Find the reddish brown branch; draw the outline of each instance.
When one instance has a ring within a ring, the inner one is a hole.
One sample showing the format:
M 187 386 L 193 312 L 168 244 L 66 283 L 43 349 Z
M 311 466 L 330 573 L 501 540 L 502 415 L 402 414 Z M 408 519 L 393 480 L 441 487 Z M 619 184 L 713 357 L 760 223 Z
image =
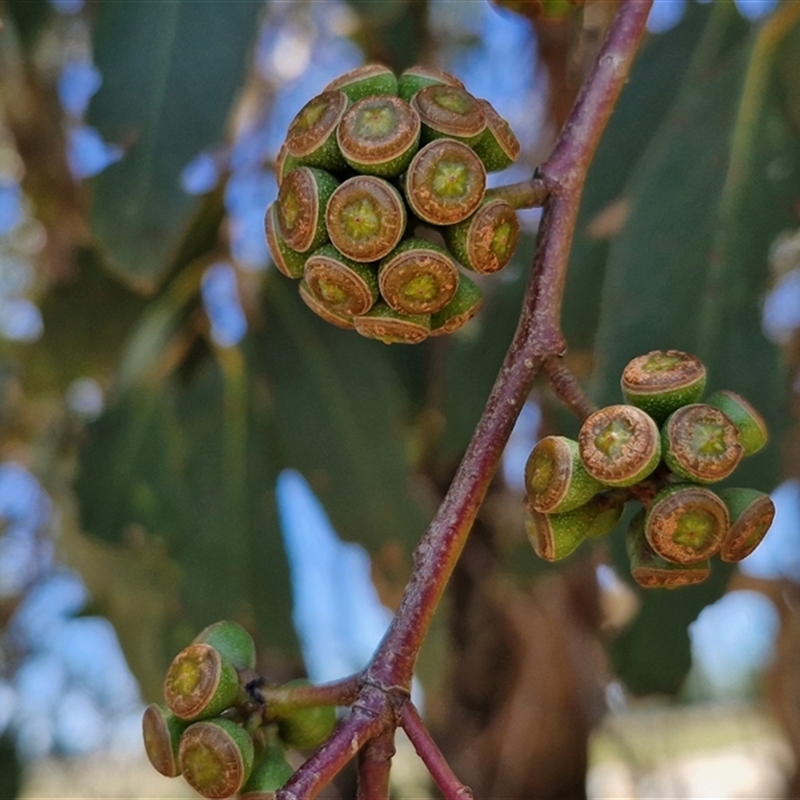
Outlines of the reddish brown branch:
M 395 753 L 394 738 L 394 730 L 387 730 L 368 742 L 360 752 L 358 760 L 358 791 L 357 800 L 389 800 L 389 778 L 391 766 L 391 761 Z

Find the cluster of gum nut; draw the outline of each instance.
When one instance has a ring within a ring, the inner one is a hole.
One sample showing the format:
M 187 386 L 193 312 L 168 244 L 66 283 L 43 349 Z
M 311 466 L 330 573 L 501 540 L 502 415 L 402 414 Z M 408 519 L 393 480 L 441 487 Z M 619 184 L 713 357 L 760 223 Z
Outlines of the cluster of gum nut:
M 213 798 L 239 797 L 243 800 L 274 800 L 274 792 L 285 784 L 294 771 L 287 757 L 287 749 L 312 749 L 325 741 L 335 726 L 336 712 L 333 706 L 297 707 L 265 703 L 261 691 L 262 682 L 255 672 L 255 645 L 249 633 L 238 623 L 226 620 L 210 625 L 173 659 L 164 682 L 165 705 L 153 703 L 145 710 L 142 723 L 145 749 L 153 768 L 167 777 L 182 776 L 202 797 Z M 284 685 L 287 689 L 306 681 L 295 681 Z
M 415 66 L 398 76 L 382 65 L 368 64 L 338 77 L 302 108 L 291 123 L 276 162 L 279 195 L 265 213 L 265 235 L 274 264 L 284 275 L 300 281 L 299 294 L 312 311 L 332 324 L 387 343 L 415 343 L 459 329 L 477 313 L 483 299 L 479 286 L 458 268 L 486 275 L 500 270 L 510 261 L 519 239 L 519 223 L 513 205 L 486 186 L 487 172 L 503 170 L 517 159 L 521 146 L 507 123 L 486 100 L 474 98 L 457 78 L 436 69 Z
M 706 369 L 697 357 L 677 350 L 659 350 L 634 358 L 623 370 L 621 382 L 625 403 L 598 409 L 584 420 L 577 441 L 563 436 L 546 436 L 535 445 L 526 463 L 526 532 L 537 555 L 552 562 L 568 556 L 584 539 L 606 535 L 618 524 L 628 500 L 643 504 L 628 526 L 627 547 L 631 573 L 636 582 L 647 588 L 671 588 L 703 582 L 710 572 L 710 559 L 717 555 L 725 562 L 741 561 L 758 546 L 772 523 L 775 508 L 769 495 L 750 488 L 723 488 L 713 491 L 708 486 L 730 477 L 742 458 L 760 450 L 768 440 L 764 420 L 746 399 L 731 391 L 715 391 L 701 403 L 706 383 Z

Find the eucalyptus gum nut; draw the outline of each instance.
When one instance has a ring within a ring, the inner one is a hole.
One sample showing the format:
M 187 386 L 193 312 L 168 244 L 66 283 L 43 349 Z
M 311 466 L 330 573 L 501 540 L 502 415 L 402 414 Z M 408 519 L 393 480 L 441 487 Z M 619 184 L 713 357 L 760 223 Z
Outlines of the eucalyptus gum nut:
M 304 165 L 335 171 L 346 166 L 336 141 L 336 130 L 350 102 L 344 93 L 337 91 L 326 91 L 308 101 L 291 122 L 285 140 L 288 153 Z
M 479 103 L 483 109 L 486 117 L 486 128 L 476 142 L 472 145 L 474 150 L 484 164 L 487 172 L 496 172 L 505 169 L 517 160 L 521 149 L 519 141 L 508 123 L 494 108 L 491 103 L 479 98 Z
M 398 81 L 394 73 L 384 65 L 374 63 L 360 66 L 340 76 L 332 81 L 326 86 L 324 91 L 338 91 L 343 93 L 354 103 L 364 98 L 379 95 L 396 95 L 398 91 Z
M 536 511 L 532 508 L 526 506 L 525 525 L 527 537 L 537 555 L 543 559 L 552 562 L 562 560 L 568 556 L 587 538 L 589 529 L 585 519 L 578 509 L 562 514 L 555 514 L 547 515 Z
M 376 270 L 373 265 L 359 263 L 342 255 L 332 244 L 327 244 L 316 251 L 307 259 L 305 271 L 305 281 L 309 291 L 320 303 L 340 315 L 351 316 L 366 313 L 374 304 L 379 296 Z
M 265 216 L 265 236 L 269 251 L 276 268 L 287 277 L 294 279 L 302 278 L 304 271 L 307 254 L 297 252 L 288 246 L 280 231 L 277 215 L 277 206 L 274 201 L 268 207 Z
M 581 511 L 586 521 L 587 529 L 587 537 L 598 538 L 609 534 L 619 522 L 624 511 L 625 501 L 620 497 L 599 494 L 594 496 L 583 506 L 573 512 Z
M 586 471 L 596 479 L 607 486 L 624 487 L 636 484 L 652 473 L 658 465 L 661 457 L 661 445 L 658 428 L 652 418 L 643 411 L 631 405 L 613 405 L 598 410 L 587 417 L 581 428 L 578 439 L 581 457 Z
M 516 211 L 505 199 L 487 197 L 473 214 L 461 222 L 443 229 L 443 235 L 448 246 L 460 263 L 468 269 L 483 274 L 491 274 L 505 267 L 511 259 L 519 241 L 520 227 Z
M 477 314 L 483 302 L 483 294 L 479 286 L 467 276 L 462 274 L 459 278 L 458 286 L 455 295 L 445 307 L 431 315 L 431 336 L 438 336 L 452 333 L 461 328 Z
M 316 298 L 311 291 L 306 281 L 304 279 L 300 281 L 299 292 L 301 298 L 311 311 L 327 322 L 343 329 L 354 329 L 353 319 L 351 315 L 338 312 L 323 303 Z
M 190 721 L 214 717 L 245 699 L 240 686 L 236 669 L 215 647 L 205 643 L 193 643 L 181 651 L 173 660 L 167 672 L 164 685 L 164 694 L 167 705 L 176 717 Z
M 732 421 L 739 431 L 739 441 L 746 456 L 752 455 L 764 447 L 768 440 L 768 429 L 765 421 L 756 409 L 742 396 L 734 392 L 726 390 L 714 392 L 705 402 L 723 411 Z
M 406 229 L 407 223 L 407 212 L 405 204 L 398 190 L 384 179 L 375 176 L 359 175 L 342 182 L 331 195 L 325 211 L 326 226 L 332 242 L 341 253 L 354 261 L 363 262 L 375 262 L 387 255 L 398 245 Z
M 757 490 L 745 488 L 727 488 L 719 490 L 719 495 L 728 509 L 731 521 L 730 527 L 723 539 L 720 550 L 720 558 L 727 562 L 738 562 L 750 555 L 758 547 L 774 521 L 775 507 L 770 495 Z
M 297 708 L 277 718 L 278 732 L 281 739 L 287 746 L 302 750 L 316 748 L 328 739 L 336 726 L 336 707 L 329 705 Z M 309 681 L 305 679 L 297 679 L 283 685 L 287 687 L 308 685 Z
M 447 138 L 434 141 L 419 150 L 412 160 L 402 180 L 406 199 L 413 213 L 423 221 L 436 225 L 451 225 L 462 221 L 478 209 L 484 197 L 486 188 L 486 170 L 478 157 L 466 144 Z
M 713 483 L 723 480 L 731 474 L 739 463 L 745 451 L 739 442 L 739 430 L 725 413 L 710 405 L 697 403 L 683 406 L 671 414 L 662 427 L 662 450 L 664 462 L 674 474 L 681 478 L 698 483 Z
M 353 321 L 357 332 L 363 336 L 381 341 L 385 344 L 416 344 L 425 340 L 430 334 L 430 315 L 410 315 L 402 314 L 396 311 L 383 301 L 378 301 L 370 311 L 363 315 L 354 317 Z
M 274 800 L 276 791 L 282 787 L 294 774 L 294 770 L 287 758 L 283 747 L 277 744 L 269 744 L 258 758 L 250 776 L 238 795 L 239 800 Z
M 228 719 L 213 719 L 192 724 L 186 730 L 181 739 L 179 750 L 179 761 L 183 776 L 192 788 L 206 798 L 226 798 L 238 793 L 247 780 L 252 770 L 254 761 L 254 746 L 251 736 L 244 728 Z
M 206 643 L 217 649 L 225 659 L 231 662 L 238 671 L 249 670 L 254 670 L 256 665 L 256 651 L 254 639 L 243 626 L 235 621 L 221 620 L 206 627 L 194 638 L 193 643 Z
M 568 512 L 585 504 L 605 486 L 587 473 L 580 458 L 578 443 L 564 436 L 547 436 L 540 440 L 531 451 L 526 463 L 524 476 L 528 503 L 536 511 L 547 514 Z
M 381 296 L 395 311 L 405 314 L 430 314 L 444 308 L 454 297 L 459 281 L 459 272 L 450 254 L 444 249 L 426 240 L 412 237 L 405 240 L 391 253 L 380 262 L 378 270 L 378 283 Z
M 299 167 L 287 174 L 280 187 L 277 200 L 277 215 L 278 227 L 288 247 L 300 253 L 306 253 L 319 247 L 329 239 L 325 223 L 325 212 L 329 199 L 339 184 L 338 180 L 323 170 L 307 167 Z
M 621 389 L 627 402 L 644 410 L 660 424 L 674 411 L 685 405 L 698 402 L 702 396 L 706 383 L 706 368 L 697 357 L 678 350 L 656 350 L 632 359 L 624 368 L 621 379 Z
M 644 512 L 642 511 L 631 520 L 627 535 L 626 543 L 631 575 L 638 584 L 645 588 L 660 588 L 673 589 L 685 586 L 698 584 L 706 580 L 710 574 L 710 562 L 708 558 L 686 564 L 679 564 L 666 560 L 653 550 L 644 534 Z
M 460 80 L 450 74 L 436 68 L 421 66 L 417 65 L 407 69 L 398 77 L 398 96 L 405 100 L 410 102 L 414 95 L 423 88 L 431 85 L 442 84 L 457 87 L 463 89 L 464 85 Z
M 681 564 L 688 564 L 708 558 L 717 553 L 730 526 L 729 510 L 719 496 L 705 487 L 688 484 L 667 486 L 657 494 L 647 509 L 645 517 L 645 535 L 650 545 L 656 553 L 668 561 Z
M 153 767 L 161 774 L 171 778 L 177 777 L 180 773 L 180 768 L 178 762 L 178 749 L 181 736 L 189 723 L 176 717 L 171 711 L 154 703 L 145 708 L 142 721 L 143 739 L 146 754 Z
M 383 95 L 365 98 L 353 104 L 344 115 L 337 130 L 337 142 L 344 158 L 351 167 L 360 173 L 389 177 L 397 176 L 406 169 L 419 147 L 421 125 L 419 115 L 406 101 L 394 96 Z
M 300 160 L 290 154 L 285 140 L 281 145 L 275 160 L 274 166 L 278 188 L 282 184 L 283 180 L 287 174 L 297 167 L 302 166 Z
M 471 146 L 479 140 L 487 126 L 485 110 L 478 100 L 463 88 L 444 84 L 433 84 L 419 90 L 412 99 L 412 104 L 420 116 L 422 127 L 422 142 L 429 142 L 442 137 L 455 139 Z

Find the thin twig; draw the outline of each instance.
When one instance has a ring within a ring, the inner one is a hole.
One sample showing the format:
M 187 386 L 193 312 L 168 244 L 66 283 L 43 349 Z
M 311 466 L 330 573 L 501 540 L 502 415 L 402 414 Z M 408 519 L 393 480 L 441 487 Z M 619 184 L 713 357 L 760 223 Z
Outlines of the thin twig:
M 554 356 L 544 362 L 542 370 L 552 390 L 562 403 L 582 421 L 597 409 L 597 405 L 586 394 L 575 376 L 566 366 L 560 357 Z
M 358 762 L 358 789 L 357 800 L 389 800 L 389 779 L 392 759 L 395 753 L 394 738 L 394 730 L 387 730 L 369 741 L 359 753 Z

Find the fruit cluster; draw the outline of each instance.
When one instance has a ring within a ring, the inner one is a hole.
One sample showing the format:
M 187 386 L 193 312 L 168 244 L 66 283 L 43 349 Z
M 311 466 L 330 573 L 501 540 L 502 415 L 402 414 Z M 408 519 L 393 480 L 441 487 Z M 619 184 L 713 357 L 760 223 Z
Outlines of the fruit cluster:
M 182 776 L 201 795 L 208 798 L 227 798 L 235 795 L 244 800 L 269 800 L 294 772 L 287 758 L 286 748 L 308 749 L 316 747 L 328 738 L 336 723 L 336 709 L 331 706 L 303 707 L 271 707 L 264 702 L 259 690 L 261 682 L 255 674 L 255 648 L 253 640 L 244 628 L 235 622 L 221 621 L 206 628 L 174 658 L 167 673 L 164 686 L 165 706 L 153 703 L 144 711 L 143 734 L 146 753 L 156 770 L 168 777 Z
M 707 487 L 730 476 L 742 458 L 760 450 L 768 440 L 764 420 L 746 400 L 732 391 L 717 391 L 701 402 L 706 382 L 706 370 L 699 358 L 676 350 L 652 351 L 631 361 L 622 372 L 621 386 L 626 403 L 605 407 L 589 415 L 582 425 L 577 441 L 561 436 L 547 436 L 536 444 L 527 461 L 525 475 L 527 498 L 526 529 L 533 547 L 541 557 L 552 561 L 567 557 L 585 538 L 606 535 L 619 523 L 626 502 L 634 499 L 643 505 L 630 524 L 627 541 L 631 572 L 635 580 L 644 587 L 673 587 L 701 582 L 709 575 L 711 557 L 718 554 L 724 562 L 741 561 L 755 549 L 771 526 L 775 508 L 769 495 L 752 489 L 728 488 L 713 491 Z
M 370 64 L 340 76 L 302 108 L 290 125 L 277 161 L 278 197 L 267 209 L 264 230 L 273 261 L 284 275 L 300 281 L 299 293 L 309 308 L 330 323 L 388 343 L 414 343 L 458 329 L 474 316 L 483 300 L 481 290 L 457 265 L 482 275 L 495 272 L 509 263 L 519 239 L 519 224 L 514 207 L 496 191 L 486 189 L 487 172 L 502 170 L 518 157 L 521 148 L 513 132 L 488 101 L 473 97 L 455 77 L 435 69 L 414 67 L 397 76 L 385 66 Z

